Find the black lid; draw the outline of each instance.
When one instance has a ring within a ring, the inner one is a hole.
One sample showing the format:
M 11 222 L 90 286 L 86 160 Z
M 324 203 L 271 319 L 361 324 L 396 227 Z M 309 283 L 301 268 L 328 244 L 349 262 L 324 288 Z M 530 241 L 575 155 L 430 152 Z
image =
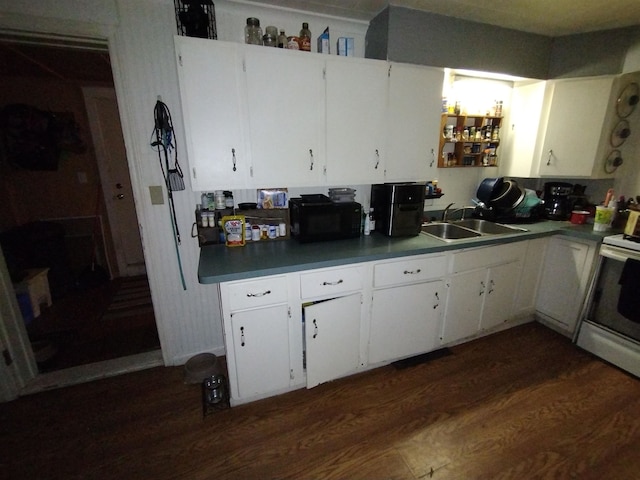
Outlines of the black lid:
M 246 19 L 246 24 L 250 26 L 260 26 L 260 20 L 254 17 L 250 17 Z

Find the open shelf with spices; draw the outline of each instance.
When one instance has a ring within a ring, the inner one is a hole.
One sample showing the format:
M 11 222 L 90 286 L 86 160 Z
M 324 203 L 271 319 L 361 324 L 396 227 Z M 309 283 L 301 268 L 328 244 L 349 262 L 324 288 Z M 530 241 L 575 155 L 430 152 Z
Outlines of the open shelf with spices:
M 443 113 L 441 117 L 440 130 L 440 138 L 438 164 L 438 168 L 463 167 L 492 167 L 497 166 L 498 155 L 497 151 L 500 143 L 501 116 L 481 115 L 472 115 Z

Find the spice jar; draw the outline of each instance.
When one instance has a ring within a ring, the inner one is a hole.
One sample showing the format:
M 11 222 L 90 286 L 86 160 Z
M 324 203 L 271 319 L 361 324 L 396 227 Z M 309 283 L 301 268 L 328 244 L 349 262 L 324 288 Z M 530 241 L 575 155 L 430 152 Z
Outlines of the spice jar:
M 224 191 L 220 190 L 216 191 L 215 192 L 215 209 L 220 210 L 225 208 L 226 206 L 226 202 L 225 198 Z
M 245 44 L 263 45 L 263 35 L 259 19 L 254 17 L 250 17 L 246 19 L 245 34 Z

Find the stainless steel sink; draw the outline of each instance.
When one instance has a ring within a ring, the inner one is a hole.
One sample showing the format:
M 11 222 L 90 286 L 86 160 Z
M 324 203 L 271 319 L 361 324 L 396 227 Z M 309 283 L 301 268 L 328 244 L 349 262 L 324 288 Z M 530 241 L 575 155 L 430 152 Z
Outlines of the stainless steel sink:
M 528 231 L 523 228 L 500 224 L 485 220 L 479 219 L 466 219 L 455 221 L 423 224 L 421 231 L 424 234 L 448 242 L 453 242 L 459 240 L 469 239 L 487 236 L 501 235 Z
M 465 227 L 482 234 L 490 234 L 488 235 L 515 233 L 528 230 L 522 228 L 505 225 L 481 219 L 464 219 L 466 220 L 451 221 L 455 225 Z
M 460 226 L 455 225 L 451 223 L 431 223 L 422 226 L 422 233 L 432 236 L 445 241 L 450 241 L 454 240 L 467 239 L 481 236 L 481 234 Z

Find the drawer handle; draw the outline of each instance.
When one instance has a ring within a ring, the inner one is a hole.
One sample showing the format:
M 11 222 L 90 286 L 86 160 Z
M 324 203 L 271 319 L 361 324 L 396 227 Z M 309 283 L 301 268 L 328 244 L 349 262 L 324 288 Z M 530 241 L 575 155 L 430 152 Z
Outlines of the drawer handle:
M 435 309 L 439 307 L 439 301 L 440 301 L 438 292 L 435 292 L 435 301 L 433 307 L 433 309 Z
M 486 286 L 484 281 L 481 281 L 480 284 L 481 284 L 481 288 L 479 292 L 479 296 L 482 296 L 485 292 Z
M 405 270 L 404 273 L 406 275 L 410 275 L 417 274 L 421 273 L 421 269 L 417 268 L 419 269 L 413 271 Z
M 321 284 L 324 286 L 333 286 L 338 285 L 343 283 L 343 279 L 341 279 L 335 282 L 328 282 L 326 281 Z
M 271 292 L 272 291 L 268 290 L 260 293 L 247 293 L 246 296 L 249 297 L 262 297 L 266 295 L 271 294 Z
M 491 294 L 494 290 L 494 288 L 495 284 L 493 280 L 490 280 L 490 284 L 488 293 Z
M 314 327 L 314 331 L 313 338 L 315 339 L 317 337 L 318 333 L 318 329 L 316 319 L 313 320 Z
M 245 345 L 244 328 L 245 327 L 240 327 L 241 337 L 241 346 L 244 347 Z

